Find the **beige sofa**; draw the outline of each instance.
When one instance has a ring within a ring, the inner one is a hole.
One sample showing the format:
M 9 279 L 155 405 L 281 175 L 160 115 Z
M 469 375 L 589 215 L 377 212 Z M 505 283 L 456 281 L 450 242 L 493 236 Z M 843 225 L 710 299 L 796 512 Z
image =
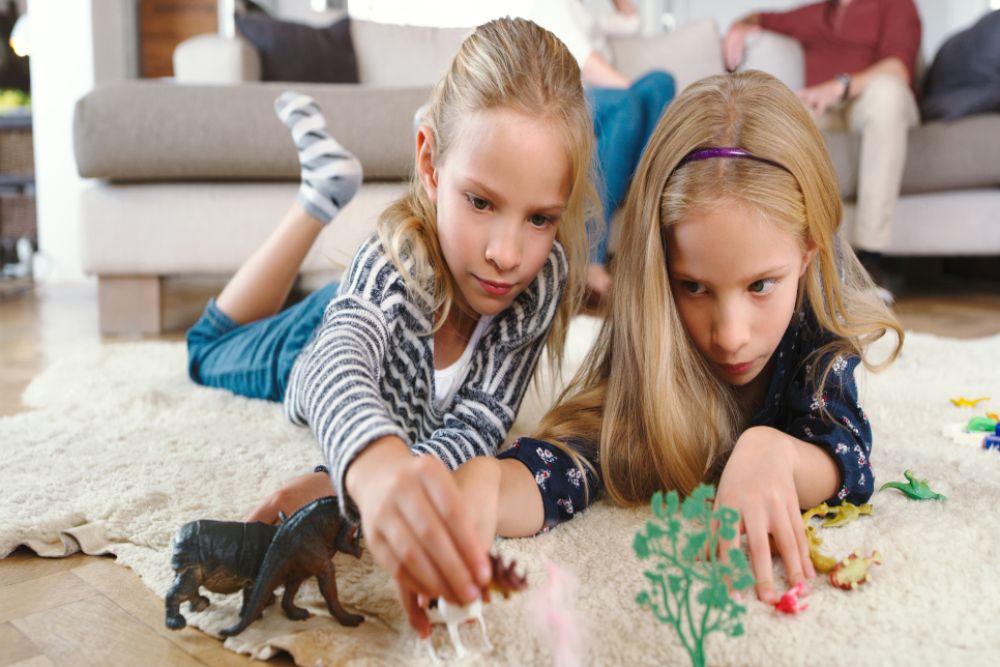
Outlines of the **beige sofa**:
M 98 276 L 102 332 L 154 332 L 163 328 L 162 280 L 170 275 L 230 275 L 271 230 L 294 198 L 298 173 L 296 153 L 285 128 L 273 117 L 272 100 L 289 86 L 314 96 L 326 112 L 332 132 L 363 161 L 366 181 L 360 193 L 322 236 L 305 263 L 303 272 L 315 276 L 341 271 L 362 239 L 370 233 L 380 210 L 404 189 L 412 161 L 412 118 L 468 31 L 463 30 L 408 27 L 353 21 L 351 27 L 361 81 L 359 85 L 266 83 L 245 80 L 260 73 L 255 53 L 244 41 L 205 35 L 181 45 L 174 56 L 179 82 L 132 81 L 95 88 L 77 103 L 74 136 L 78 172 L 92 181 L 81 195 L 80 210 L 84 269 Z M 943 124 L 930 124 L 914 130 L 890 254 L 904 255 L 1000 255 L 1000 114 Z M 704 76 L 723 72 L 716 24 L 706 20 L 660 36 L 614 39 L 611 46 L 617 66 L 633 77 L 656 67 L 673 72 L 679 89 Z M 801 51 L 794 41 L 765 33 L 749 47 L 747 64 L 773 73 L 794 88 L 802 81 Z M 857 137 L 844 134 L 827 136 L 849 212 L 856 187 Z

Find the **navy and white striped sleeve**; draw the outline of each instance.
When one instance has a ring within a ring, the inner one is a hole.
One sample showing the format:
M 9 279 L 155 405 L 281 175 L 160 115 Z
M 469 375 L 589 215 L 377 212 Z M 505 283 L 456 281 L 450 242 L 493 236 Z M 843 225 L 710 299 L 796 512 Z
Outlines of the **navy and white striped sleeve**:
M 590 504 L 602 487 L 601 477 L 594 472 L 600 470 L 596 456 L 592 449 L 574 445 L 573 449 L 593 466 L 593 471 L 589 466 L 577 467 L 572 458 L 566 451 L 548 442 L 523 436 L 496 458 L 503 459 L 516 459 L 526 466 L 532 474 L 539 489 L 543 504 L 544 518 L 542 532 L 547 531 L 559 524 L 572 518 Z
M 568 266 L 563 248 L 555 244 L 547 262 L 533 282 L 530 291 L 526 290 L 493 325 L 495 329 L 484 336 L 472 366 L 441 426 L 426 439 L 412 445 L 414 452 L 433 454 L 453 470 L 474 456 L 495 455 L 513 423 L 546 342 L 563 294 Z
M 347 466 L 368 444 L 382 437 L 394 435 L 408 443 L 406 432 L 390 417 L 381 396 L 378 381 L 389 342 L 389 330 L 385 315 L 378 304 L 380 291 L 386 285 L 386 276 L 393 268 L 377 243 L 370 242 L 359 250 L 338 296 L 328 305 L 323 322 L 312 341 L 300 354 L 291 373 L 285 399 L 285 413 L 293 423 L 309 426 L 322 450 L 344 515 L 357 521 L 355 509 L 348 504 L 344 481 Z
M 873 493 L 875 481 L 870 461 L 872 434 L 869 422 L 860 404 L 854 373 L 860 362 L 858 357 L 836 356 L 826 382 L 820 390 L 812 390 L 806 378 L 808 370 L 801 370 L 792 382 L 785 397 L 789 420 L 784 431 L 789 435 L 822 448 L 834 458 L 841 475 L 841 486 L 835 495 L 828 500 L 828 504 L 838 504 L 845 501 L 855 504 L 867 503 Z

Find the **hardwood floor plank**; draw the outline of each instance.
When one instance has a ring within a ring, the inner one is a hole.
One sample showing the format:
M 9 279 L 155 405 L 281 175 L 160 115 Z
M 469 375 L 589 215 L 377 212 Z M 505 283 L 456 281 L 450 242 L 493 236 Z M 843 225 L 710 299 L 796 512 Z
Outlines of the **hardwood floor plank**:
M 169 665 L 177 667 L 205 667 L 202 663 L 171 642 L 159 636 L 146 625 L 131 617 L 107 597 L 98 594 L 88 598 L 26 616 L 13 621 L 14 626 L 43 650 L 56 665 L 89 665 L 104 667 L 134 667 L 138 665 Z
M 164 623 L 164 602 L 148 588 L 134 572 L 110 559 L 89 558 L 73 570 L 73 574 L 81 578 L 96 590 L 113 601 L 132 617 L 142 622 L 162 637 L 176 644 L 187 653 L 209 665 L 223 667 L 245 667 L 256 663 L 247 656 L 238 654 L 224 648 L 221 641 L 190 627 L 177 631 L 169 630 Z M 267 662 L 269 666 L 290 666 L 295 664 L 285 655 L 280 655 Z
M 43 558 L 36 555 L 27 548 L 19 548 L 13 552 L 6 558 L 0 561 L 0 587 L 35 579 L 58 572 L 70 570 L 80 565 L 85 557 L 81 554 L 77 554 L 64 558 Z
M 0 667 L 7 667 L 43 655 L 39 647 L 10 623 L 0 624 Z
M 13 584 L 0 588 L 0 623 L 4 623 L 27 615 L 62 606 L 99 595 L 99 593 L 85 582 L 70 572 L 65 571 Z

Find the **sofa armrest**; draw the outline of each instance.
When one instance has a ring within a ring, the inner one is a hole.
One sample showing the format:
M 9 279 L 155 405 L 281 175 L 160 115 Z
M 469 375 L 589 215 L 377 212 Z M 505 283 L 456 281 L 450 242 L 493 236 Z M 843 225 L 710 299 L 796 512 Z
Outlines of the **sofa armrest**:
M 242 37 L 226 37 L 216 34 L 208 33 L 189 38 L 180 43 L 173 52 L 173 66 L 175 79 L 178 83 L 193 84 L 234 84 L 261 80 L 261 64 L 259 55 L 254 47 Z
M 804 71 L 804 54 L 801 46 L 797 40 L 773 32 L 761 30 L 748 36 L 744 61 L 739 70 L 756 69 L 773 75 L 794 91 L 804 87 L 805 76 Z

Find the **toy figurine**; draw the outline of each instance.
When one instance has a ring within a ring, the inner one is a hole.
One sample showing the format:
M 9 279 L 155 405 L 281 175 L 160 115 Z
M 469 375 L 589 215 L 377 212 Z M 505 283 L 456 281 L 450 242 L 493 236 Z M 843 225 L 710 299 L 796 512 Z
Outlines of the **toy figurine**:
M 819 573 L 829 573 L 837 564 L 837 560 L 822 553 L 819 548 L 823 541 L 817 536 L 814 526 L 808 525 L 805 527 L 807 539 L 809 544 L 809 551 L 810 557 L 815 569 Z
M 988 435 L 983 438 L 982 448 L 988 450 L 992 449 L 1000 451 L 1000 422 L 995 427 L 993 435 Z
M 220 632 L 224 637 L 238 634 L 259 616 L 276 587 L 283 584 L 285 588 L 281 604 L 286 615 L 293 620 L 302 620 L 310 616 L 308 611 L 294 605 L 294 598 L 301 584 L 314 575 L 330 612 L 342 625 L 352 627 L 361 623 L 365 617 L 347 612 L 339 603 L 333 557 L 338 550 L 360 558 L 361 551 L 357 529 L 340 516 L 337 499 L 331 495 L 305 505 L 280 525 L 268 549 L 256 580 L 250 603 L 242 610 L 237 624 Z
M 500 558 L 490 554 L 492 574 L 491 580 L 481 591 L 481 597 L 468 605 L 458 605 L 452 604 L 441 598 L 432 601 L 428 609 L 428 617 L 432 624 L 446 624 L 450 640 L 454 648 L 456 658 L 461 659 L 469 652 L 461 639 L 458 628 L 463 624 L 469 622 L 476 622 L 481 631 L 482 643 L 481 652 L 489 652 L 493 648 L 488 638 L 482 614 L 484 602 L 490 602 L 490 591 L 499 592 L 506 600 L 512 592 L 523 590 L 527 587 L 526 578 L 516 573 L 514 561 L 506 567 Z M 437 653 L 430 636 L 426 643 L 431 656 L 437 663 L 441 658 Z
M 201 611 L 210 605 L 209 599 L 200 594 L 200 587 L 219 593 L 234 593 L 243 590 L 242 615 L 248 608 L 254 582 L 273 538 L 278 528 L 261 522 L 248 523 L 207 520 L 196 520 L 183 525 L 173 537 L 171 565 L 176 574 L 173 584 L 165 598 L 166 626 L 174 631 L 186 627 L 186 620 L 179 610 L 182 603 L 188 600 L 190 611 Z
M 808 604 L 801 601 L 800 598 L 808 596 L 810 592 L 808 587 L 804 582 L 800 582 L 786 591 L 777 602 L 772 603 L 776 610 L 787 614 L 796 614 L 808 609 Z
M 993 433 L 998 424 L 998 420 L 990 418 L 988 415 L 984 417 L 977 416 L 970 418 L 966 426 L 966 431 L 970 433 L 978 432 Z
M 636 534 L 632 547 L 640 561 L 651 561 L 650 568 L 643 571 L 647 587 L 634 598 L 640 606 L 649 609 L 657 620 L 672 627 L 689 656 L 693 667 L 704 667 L 706 663 L 704 645 L 705 636 L 717 631 L 731 637 L 743 636 L 744 627 L 739 617 L 747 611 L 731 597 L 730 591 L 742 591 L 752 586 L 754 581 L 745 553 L 738 547 L 731 547 L 723 560 L 718 553 L 720 541 L 736 540 L 740 516 L 735 509 L 723 506 L 713 510 L 714 486 L 701 484 L 682 503 L 676 490 L 655 493 L 650 504 L 655 518 L 648 520 L 644 530 Z
M 829 509 L 829 514 L 834 515 L 822 523 L 822 527 L 832 527 L 841 526 L 857 519 L 862 515 L 871 515 L 873 507 L 869 502 L 858 506 L 846 501 Z
M 872 552 L 868 557 L 861 557 L 860 551 L 856 550 L 850 555 L 842 560 L 829 574 L 829 579 L 832 585 L 838 588 L 849 590 L 855 589 L 860 585 L 870 582 L 870 575 L 869 571 L 871 566 L 881 564 L 880 554 L 877 550 Z
M 948 399 L 957 407 L 970 407 L 975 408 L 979 403 L 991 400 L 991 397 L 981 397 L 973 399 L 968 399 L 964 397 L 960 397 L 956 399 Z
M 885 483 L 880 487 L 879 491 L 889 488 L 897 489 L 912 499 L 919 500 L 945 500 L 946 496 L 932 491 L 928 485 L 927 480 L 921 480 L 917 479 L 912 471 L 906 470 L 903 474 L 909 482 L 906 483 L 895 481 Z

